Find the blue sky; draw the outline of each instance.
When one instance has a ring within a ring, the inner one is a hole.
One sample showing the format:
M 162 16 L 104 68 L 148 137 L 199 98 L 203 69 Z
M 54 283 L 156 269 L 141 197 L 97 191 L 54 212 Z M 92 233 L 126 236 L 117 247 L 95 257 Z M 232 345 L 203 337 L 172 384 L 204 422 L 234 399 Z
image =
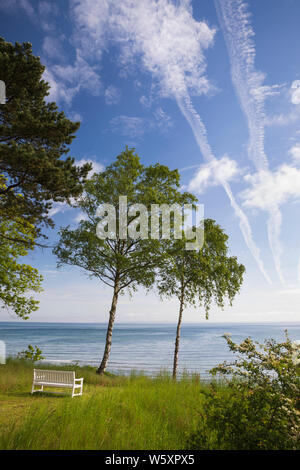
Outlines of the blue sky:
M 45 1 L 31 0 L 0 0 L 1 35 L 8 41 L 31 42 L 35 53 L 46 67 L 45 78 L 51 85 L 51 97 L 70 118 L 81 121 L 81 126 L 70 152 L 78 162 L 94 161 L 94 169 L 99 171 L 112 161 L 127 145 L 135 147 L 144 164 L 161 163 L 180 170 L 183 186 L 196 194 L 205 207 L 205 216 L 215 219 L 227 232 L 231 251 L 246 267 L 245 281 L 233 307 L 226 307 L 223 311 L 213 308 L 210 321 L 298 321 L 300 298 L 300 253 L 299 230 L 300 178 L 300 94 L 299 39 L 300 2 L 296 0 L 266 0 L 245 2 L 241 0 L 200 0 L 196 1 L 148 0 L 131 1 L 95 0 Z M 44 277 L 44 291 L 40 296 L 40 309 L 30 317 L 34 321 L 106 321 L 111 295 L 110 291 L 75 268 L 56 269 L 56 260 L 51 250 L 37 250 L 28 256 L 29 261 L 40 270 Z M 176 322 L 177 302 L 160 302 L 157 296 L 139 291 L 133 298 L 121 297 L 118 309 L 118 321 L 127 322 L 153 321 Z M 50 244 L 57 239 L 57 228 L 69 224 L 76 226 L 81 213 L 62 204 L 54 206 L 53 213 L 56 229 L 48 233 Z M 202 321 L 202 310 L 188 309 L 185 315 L 185 321 Z M 8 314 L 2 314 L 2 320 L 12 320 Z

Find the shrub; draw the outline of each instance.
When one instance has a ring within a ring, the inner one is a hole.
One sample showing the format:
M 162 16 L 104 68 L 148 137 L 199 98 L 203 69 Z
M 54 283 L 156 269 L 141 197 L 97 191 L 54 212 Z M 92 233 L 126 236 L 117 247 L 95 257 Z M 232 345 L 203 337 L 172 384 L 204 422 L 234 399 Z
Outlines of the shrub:
M 36 362 L 44 359 L 46 358 L 42 356 L 42 352 L 41 349 L 38 348 L 38 346 L 33 346 L 29 344 L 27 350 L 24 350 L 18 353 L 18 358 L 23 359 L 30 360 L 28 361 Z
M 300 412 L 299 365 L 300 352 L 298 348 L 295 358 L 295 346 L 290 340 L 286 331 L 286 341 L 279 343 L 272 339 L 266 340 L 263 345 L 255 342 L 250 338 L 245 339 L 240 345 L 234 343 L 228 334 L 224 336 L 231 351 L 238 354 L 238 359 L 231 363 L 224 362 L 210 371 L 214 375 L 221 374 L 228 387 L 222 387 L 212 384 L 206 395 L 204 410 L 201 414 L 201 422 L 195 432 L 188 437 L 187 445 L 188 449 L 228 449 L 251 450 L 258 449 L 267 450 L 284 449 L 300 449 Z

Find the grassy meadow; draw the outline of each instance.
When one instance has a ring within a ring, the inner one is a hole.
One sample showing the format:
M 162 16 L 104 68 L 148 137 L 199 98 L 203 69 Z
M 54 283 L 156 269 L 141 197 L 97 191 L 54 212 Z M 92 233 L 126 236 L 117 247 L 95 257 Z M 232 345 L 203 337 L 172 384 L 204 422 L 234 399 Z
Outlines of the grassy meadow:
M 33 364 L 28 361 L 9 359 L 5 365 L 0 365 L 0 449 L 103 449 L 107 450 L 172 449 L 184 449 L 187 435 L 195 430 L 204 400 L 203 392 L 207 386 L 199 381 L 199 376 L 187 376 L 176 382 L 163 373 L 155 378 L 149 378 L 141 375 L 115 376 L 107 374 L 101 377 L 95 374 L 95 369 L 91 367 L 52 366 L 57 370 L 76 370 L 76 377 L 84 377 L 83 396 L 71 398 L 69 390 L 60 389 L 64 394 L 30 393 L 33 375 Z

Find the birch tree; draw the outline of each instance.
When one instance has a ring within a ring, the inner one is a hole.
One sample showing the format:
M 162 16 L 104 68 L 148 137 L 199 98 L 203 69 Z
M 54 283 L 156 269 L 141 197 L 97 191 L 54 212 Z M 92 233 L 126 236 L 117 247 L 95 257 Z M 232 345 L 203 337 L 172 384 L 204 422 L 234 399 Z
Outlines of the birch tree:
M 175 380 L 177 373 L 181 328 L 184 309 L 188 306 L 203 307 L 206 319 L 208 319 L 210 307 L 213 301 L 218 307 L 223 308 L 226 298 L 231 306 L 235 295 L 239 292 L 243 279 L 245 267 L 237 262 L 237 258 L 229 255 L 229 251 L 227 243 L 228 237 L 220 226 L 213 219 L 204 219 L 204 244 L 200 250 L 186 250 L 185 239 L 176 240 L 169 245 L 168 254 L 160 271 L 157 285 L 160 296 L 170 298 L 176 296 L 179 302 L 179 310 L 176 334 L 173 364 L 173 376 Z
M 150 213 L 150 204 L 182 204 L 195 202 L 196 198 L 190 194 L 180 192 L 179 175 L 178 170 L 171 170 L 165 166 L 157 164 L 146 167 L 142 165 L 138 156 L 131 150 L 126 148 L 104 172 L 95 175 L 86 183 L 83 197 L 81 197 L 76 206 L 86 216 L 73 231 L 69 226 L 60 230 L 60 240 L 54 250 L 59 260 L 58 265 L 64 264 L 77 266 L 88 272 L 90 276 L 95 278 L 112 289 L 112 300 L 109 312 L 105 346 L 102 360 L 97 372 L 101 375 L 106 369 L 111 349 L 113 328 L 115 320 L 119 295 L 127 289 L 134 292 L 139 285 L 148 288 L 153 285 L 155 278 L 155 271 L 162 262 L 165 254 L 159 239 L 150 238 L 150 222 L 146 231 L 149 238 L 143 238 L 141 223 L 138 220 L 139 215 L 133 214 L 132 210 L 136 204 L 144 204 Z M 99 239 L 96 234 L 97 226 L 101 220 L 97 212 L 98 207 L 104 204 L 109 204 L 114 207 L 116 218 L 116 231 L 113 233 L 108 226 L 108 239 Z M 136 230 L 141 233 L 137 239 L 129 236 L 125 239 L 120 234 L 121 227 L 119 222 L 121 210 L 119 196 L 127 196 L 128 233 L 135 223 Z

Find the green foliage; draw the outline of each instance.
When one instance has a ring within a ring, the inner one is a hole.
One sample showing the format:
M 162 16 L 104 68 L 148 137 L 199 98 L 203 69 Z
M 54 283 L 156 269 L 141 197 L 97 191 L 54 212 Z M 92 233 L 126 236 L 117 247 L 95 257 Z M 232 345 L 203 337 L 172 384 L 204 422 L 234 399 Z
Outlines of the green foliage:
M 205 405 L 201 414 L 201 421 L 196 432 L 192 434 L 187 443 L 188 449 L 227 449 L 250 450 L 277 450 L 300 449 L 300 397 L 299 364 L 295 359 L 295 348 L 287 336 L 284 342 L 278 343 L 272 339 L 267 341 L 262 345 L 247 338 L 239 345 L 234 343 L 229 336 L 224 335 L 231 351 L 239 355 L 239 359 L 230 364 L 224 363 L 211 370 L 214 375 L 218 373 L 230 377 L 227 381 L 226 393 L 220 387 L 212 386 L 210 391 L 206 393 Z
M 40 58 L 33 55 L 30 43 L 12 44 L 0 37 L 0 79 L 6 83 L 6 103 L 0 106 L 0 174 L 4 175 L 8 183 L 6 188 L 0 188 L 0 217 L 4 214 L 12 219 L 17 216 L 35 223 L 36 227 L 43 223 L 47 225 L 53 225 L 51 220 L 47 215 L 51 207 L 52 201 L 68 201 L 71 196 L 77 197 L 82 192 L 82 183 L 90 169 L 90 165 L 86 165 L 80 168 L 74 165 L 74 159 L 67 155 L 69 151 L 69 147 L 80 124 L 74 123 L 67 119 L 63 112 L 59 112 L 55 103 L 46 103 L 45 99 L 49 93 L 49 85 L 42 78 L 45 68 L 40 62 Z
M 40 292 L 42 279 L 37 270 L 29 265 L 19 263 L 18 258 L 27 255 L 29 250 L 33 249 L 37 235 L 36 228 L 30 222 L 23 218 L 15 216 L 13 221 L 8 217 L 2 217 L 0 220 L 0 307 L 11 310 L 18 316 L 24 319 L 28 319 L 31 312 L 37 310 L 39 303 L 27 294 L 31 291 Z M 0 176 L 0 189 L 6 187 L 4 178 Z
M 182 303 L 183 308 L 189 305 L 195 306 L 204 306 L 207 319 L 212 301 L 214 301 L 218 307 L 224 307 L 224 302 L 226 298 L 229 300 L 230 306 L 242 283 L 245 267 L 237 262 L 237 258 L 228 256 L 228 247 L 227 243 L 228 237 L 220 226 L 213 219 L 204 219 L 204 242 L 203 247 L 199 250 L 186 250 L 185 245 L 186 241 L 184 236 L 182 240 L 174 240 L 168 250 L 168 255 L 160 272 L 159 281 L 157 286 L 159 293 L 162 297 L 177 297 Z
M 151 378 L 140 375 L 108 377 L 107 375 L 99 376 L 84 367 L 75 369 L 77 377 L 84 377 L 83 396 L 77 399 L 62 395 L 30 394 L 33 365 L 27 361 L 10 361 L 0 372 L 1 412 L 0 417 L 0 449 L 75 449 L 79 450 L 94 449 L 120 449 L 182 449 L 186 433 L 195 427 L 197 416 L 194 409 L 200 409 L 203 399 L 199 391 L 207 386 L 189 378 L 175 382 L 165 375 Z M 27 379 L 19 386 L 22 370 L 28 370 Z M 6 380 L 15 380 L 14 388 L 6 388 Z M 54 365 L 53 369 L 62 370 L 61 366 Z M 8 390 L 6 394 L 1 392 L 4 388 Z M 72 370 L 68 364 L 64 369 Z
M 161 266 L 157 286 L 160 296 L 170 298 L 174 296 L 179 300 L 179 312 L 175 344 L 173 371 L 173 377 L 176 378 L 180 337 L 180 332 L 184 308 L 190 305 L 195 307 L 200 306 L 204 307 L 207 320 L 211 304 L 213 300 L 217 306 L 223 308 L 225 299 L 229 299 L 230 306 L 242 283 L 245 267 L 237 262 L 237 258 L 228 256 L 227 236 L 218 224 L 213 219 L 205 219 L 202 229 L 204 229 L 204 240 L 203 247 L 199 250 L 187 250 L 185 246 L 186 240 L 184 236 L 179 240 L 175 240 L 168 243 L 166 255 L 164 262 Z
M 126 288 L 132 292 L 140 285 L 149 288 L 154 282 L 156 269 L 161 264 L 164 257 L 163 246 L 160 241 L 152 238 L 144 239 L 121 238 L 117 223 L 116 238 L 109 234 L 107 239 L 99 239 L 96 234 L 97 224 L 104 218 L 97 215 L 97 210 L 100 205 L 107 203 L 115 208 L 117 222 L 120 214 L 119 196 L 127 196 L 128 220 L 128 226 L 137 222 L 138 214 L 130 215 L 129 211 L 137 203 L 144 204 L 150 213 L 151 204 L 191 203 L 195 201 L 195 197 L 188 193 L 180 193 L 179 174 L 177 170 L 171 171 L 168 167 L 158 164 L 147 167 L 143 166 L 133 149 L 126 148 L 104 172 L 94 175 L 85 185 L 84 195 L 79 199 L 76 205 L 86 216 L 86 220 L 82 220 L 77 228 L 73 230 L 67 227 L 60 230 L 60 240 L 54 250 L 59 260 L 58 265 L 66 264 L 78 266 L 88 272 L 91 277 L 95 277 L 105 284 L 113 288 L 113 299 L 109 315 L 109 319 L 105 350 L 99 372 L 102 373 L 105 368 L 110 351 L 112 331 L 117 306 L 118 296 Z M 150 223 L 148 227 L 150 233 Z
M 126 287 L 134 290 L 137 285 L 151 286 L 154 280 L 154 271 L 162 254 L 159 241 L 150 239 L 146 240 L 120 239 L 118 227 L 116 239 L 110 238 L 101 241 L 96 235 L 96 227 L 101 218 L 96 215 L 97 208 L 105 202 L 115 206 L 117 222 L 119 218 L 119 196 L 127 196 L 128 210 L 136 203 L 144 204 L 150 210 L 150 204 L 156 204 L 194 201 L 194 197 L 187 193 L 181 194 L 179 190 L 179 174 L 177 170 L 172 171 L 168 168 L 158 164 L 146 167 L 141 164 L 138 155 L 134 154 L 134 150 L 127 149 L 119 155 L 114 163 L 106 168 L 104 172 L 94 175 L 85 185 L 84 196 L 79 199 L 76 205 L 87 216 L 87 220 L 81 221 L 77 229 L 73 230 L 67 227 L 60 231 L 60 240 L 53 252 L 59 257 L 59 265 L 65 264 L 76 265 L 88 271 L 91 277 L 95 277 L 113 288 L 117 278 L 119 282 L 118 291 Z M 128 216 L 128 226 L 134 222 L 136 216 Z
M 42 351 L 39 347 L 35 345 L 33 348 L 33 346 L 29 344 L 27 349 L 22 351 L 18 353 L 17 357 L 21 359 L 30 360 L 28 361 L 36 362 L 45 359 L 44 355 L 43 357 L 42 355 Z

